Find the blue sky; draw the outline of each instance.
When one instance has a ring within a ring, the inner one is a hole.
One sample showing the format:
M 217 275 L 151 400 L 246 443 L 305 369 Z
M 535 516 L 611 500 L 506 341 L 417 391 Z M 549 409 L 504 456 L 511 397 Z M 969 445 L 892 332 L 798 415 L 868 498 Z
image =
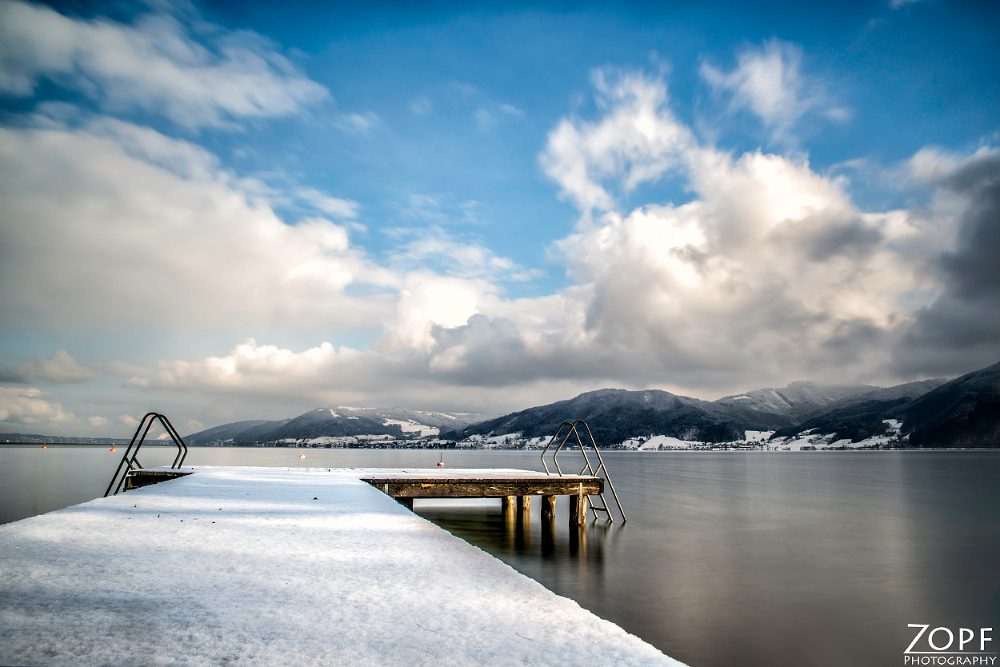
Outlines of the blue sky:
M 708 398 L 802 379 L 883 384 L 966 372 L 1000 360 L 1000 290 L 990 265 L 998 250 L 1000 60 L 995 5 L 927 0 L 841 4 L 426 4 L 420 7 L 299 3 L 0 3 L 0 150 L 4 212 L 0 218 L 0 431 L 121 435 L 147 409 L 161 409 L 191 430 L 236 419 L 285 417 L 319 405 L 343 403 L 504 412 L 607 386 L 662 389 Z

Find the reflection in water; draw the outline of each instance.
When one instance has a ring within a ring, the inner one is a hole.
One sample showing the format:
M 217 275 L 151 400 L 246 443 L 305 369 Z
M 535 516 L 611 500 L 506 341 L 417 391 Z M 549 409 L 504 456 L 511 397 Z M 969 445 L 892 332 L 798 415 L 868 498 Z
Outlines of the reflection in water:
M 415 501 L 416 512 L 503 560 L 521 572 L 694 667 L 864 666 L 897 664 L 910 639 L 908 622 L 955 628 L 1000 628 L 1000 454 L 991 452 L 604 453 L 630 520 L 627 524 L 590 520 L 585 527 L 570 527 L 568 498 L 558 498 L 554 521 L 542 520 L 543 501 L 537 498 L 525 512 L 502 512 L 500 501 Z M 102 448 L 0 448 L 0 523 L 100 496 L 120 458 Z M 440 454 L 432 451 L 308 450 L 303 461 L 296 449 L 191 448 L 190 464 L 340 467 L 436 467 Z M 538 453 L 457 451 L 446 454 L 448 467 L 541 469 Z M 143 449 L 144 464 L 170 463 L 172 452 Z M 566 470 L 579 470 L 568 456 Z
M 415 508 L 419 514 L 494 555 L 530 577 L 661 648 L 665 653 L 696 666 L 884 665 L 896 663 L 911 638 L 906 624 L 919 622 L 954 627 L 998 627 L 1000 615 L 1000 452 L 865 453 L 606 455 L 630 517 L 628 524 L 590 520 L 585 528 L 570 527 L 568 498 L 560 497 L 554 522 L 544 520 L 533 510 L 528 521 L 505 524 L 498 501 L 485 505 L 449 505 L 449 501 L 419 501 Z

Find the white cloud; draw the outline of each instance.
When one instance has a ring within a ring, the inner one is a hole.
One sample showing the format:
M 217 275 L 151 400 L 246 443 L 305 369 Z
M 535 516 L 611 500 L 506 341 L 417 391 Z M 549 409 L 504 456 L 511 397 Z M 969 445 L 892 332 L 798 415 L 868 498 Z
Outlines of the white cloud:
M 58 125 L 0 131 L 0 193 L 8 208 L 0 224 L 0 281 L 24 287 L 0 293 L 0 317 L 21 327 L 53 321 L 127 320 L 150 295 L 164 304 L 159 326 L 179 320 L 209 329 L 239 322 L 260 329 L 292 321 L 297 332 L 352 326 L 381 331 L 368 350 L 324 343 L 302 351 L 248 339 L 226 354 L 191 360 L 165 360 L 147 369 L 108 364 L 133 388 L 306 403 L 397 403 L 428 407 L 519 407 L 605 385 L 652 386 L 704 394 L 807 378 L 832 381 L 882 379 L 893 347 L 917 312 L 942 292 L 936 258 L 953 237 L 951 218 L 930 212 L 865 212 L 853 203 L 841 180 L 813 172 L 807 161 L 755 151 L 736 156 L 705 146 L 671 113 L 665 82 L 637 72 L 604 70 L 593 73 L 599 119 L 566 117 L 553 129 L 539 158 L 545 172 L 581 213 L 576 229 L 551 247 L 551 256 L 565 264 L 571 284 L 551 295 L 506 299 L 498 285 L 524 271 L 472 238 L 448 234 L 442 225 L 395 231 L 397 244 L 381 266 L 352 246 L 345 227 L 318 218 L 287 226 L 264 204 L 253 202 L 208 152 L 141 128 L 103 120 L 74 131 Z M 688 203 L 622 204 L 637 186 L 673 177 L 692 195 Z M 414 195 L 403 215 L 436 223 L 454 216 L 456 207 L 446 195 Z M 911 171 L 926 180 L 953 171 L 954 158 L 926 153 L 913 156 Z M 296 195 L 318 207 L 331 196 L 301 189 Z M 349 285 L 381 292 L 371 297 L 348 297 Z
M 22 375 L 28 377 L 39 377 L 54 382 L 79 382 L 95 378 L 95 373 L 90 369 L 82 365 L 64 349 L 58 351 L 50 357 L 36 357 L 33 361 L 19 367 L 18 372 Z
M 347 132 L 363 134 L 366 133 L 382 120 L 378 115 L 372 112 L 361 113 L 353 112 L 344 114 L 336 118 L 333 124 L 338 128 Z
M 93 427 L 98 428 L 102 428 L 107 426 L 109 422 L 106 417 L 100 416 L 91 416 L 87 418 L 89 424 Z
M 42 425 L 63 423 L 73 419 L 74 415 L 63 410 L 61 404 L 51 396 L 42 392 L 36 388 L 6 388 L 0 387 L 0 422 L 5 422 L 9 424 L 32 425 Z
M 561 187 L 561 196 L 569 199 L 582 211 L 598 210 L 606 211 L 615 207 L 615 199 L 601 181 L 609 178 L 616 180 L 627 194 L 641 183 L 656 180 L 666 171 L 677 166 L 693 145 L 693 136 L 688 129 L 676 121 L 668 106 L 668 98 L 665 84 L 636 72 L 597 70 L 592 77 L 597 93 L 597 101 L 604 114 L 599 123 L 564 118 L 549 134 L 546 147 L 540 158 L 542 169 Z
M 138 108 L 166 116 L 184 127 L 223 126 L 238 118 L 269 117 L 293 113 L 328 96 L 327 89 L 308 79 L 270 45 L 249 33 L 232 34 L 216 30 L 211 47 L 198 43 L 176 18 L 160 14 L 149 14 L 128 25 L 101 18 L 88 20 L 70 18 L 44 6 L 9 0 L 0 4 L 0 23 L 5 38 L 0 42 L 0 90 L 17 95 L 32 95 L 41 77 L 46 77 L 63 86 L 78 89 L 111 110 Z
M 399 273 L 417 270 L 427 270 L 428 266 L 433 266 L 435 272 L 466 279 L 486 279 L 496 282 L 516 276 L 535 275 L 516 264 L 508 258 L 496 255 L 475 240 L 456 238 L 437 225 L 427 227 L 401 228 L 390 231 L 397 240 L 405 241 L 387 256 L 389 264 Z
M 258 391 L 262 389 L 283 390 L 295 383 L 310 382 L 321 376 L 336 377 L 339 364 L 348 364 L 359 352 L 342 346 L 339 351 L 329 343 L 298 353 L 272 345 L 258 345 L 254 339 L 248 339 L 223 357 L 209 357 L 199 362 L 190 363 L 183 361 L 159 362 L 153 372 L 128 378 L 125 385 L 146 388 L 193 389 L 207 391 Z M 126 425 L 138 424 L 131 418 L 123 414 L 122 419 Z
M 0 128 L 0 169 L 6 175 L 0 184 L 5 213 L 0 222 L 0 245 L 6 254 L 0 268 L 2 284 L 20 286 L 0 293 L 0 315 L 9 326 L 59 326 L 99 322 L 144 322 L 159 325 L 209 328 L 223 324 L 278 322 L 293 317 L 299 326 L 376 326 L 387 314 L 387 304 L 376 292 L 399 284 L 401 278 L 367 260 L 362 251 L 351 246 L 345 228 L 321 218 L 307 219 L 294 226 L 285 224 L 269 207 L 246 197 L 239 183 L 217 166 L 214 156 L 190 144 L 118 121 L 100 120 L 79 130 L 57 127 Z M 360 298 L 345 295 L 345 288 L 359 283 L 375 290 L 376 296 Z
M 360 205 L 354 201 L 333 197 L 312 188 L 300 187 L 295 190 L 295 195 L 317 209 L 334 217 L 350 219 L 357 217 Z
M 130 428 L 136 428 L 139 424 L 139 419 L 130 415 L 126 414 L 121 414 L 118 419 L 121 423 Z
M 474 115 L 478 129 L 484 132 L 488 131 L 495 125 L 496 121 L 493 115 L 483 108 L 479 108 Z
M 802 52 L 798 46 L 774 39 L 764 43 L 762 49 L 748 49 L 739 54 L 737 68 L 727 74 L 705 62 L 701 68 L 702 77 L 716 90 L 728 92 L 731 96 L 730 106 L 734 110 L 744 108 L 757 115 L 773 133 L 776 140 L 788 139 L 791 128 L 808 112 L 815 108 L 826 107 L 825 114 L 833 120 L 842 121 L 850 117 L 846 109 L 830 105 L 820 82 L 803 75 L 801 71 Z

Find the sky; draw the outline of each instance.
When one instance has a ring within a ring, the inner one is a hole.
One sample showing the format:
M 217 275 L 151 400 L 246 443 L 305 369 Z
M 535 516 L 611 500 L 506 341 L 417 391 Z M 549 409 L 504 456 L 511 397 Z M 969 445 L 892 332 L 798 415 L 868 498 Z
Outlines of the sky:
M 1000 360 L 1000 5 L 939 0 L 879 0 L 838 3 L 374 3 L 117 1 L 46 3 L 0 0 L 0 432 L 122 437 L 151 409 L 166 413 L 184 434 L 234 420 L 283 418 L 326 405 L 369 405 L 500 414 L 606 387 L 655 388 L 706 399 L 797 381 L 886 385 L 932 377 L 954 377 Z

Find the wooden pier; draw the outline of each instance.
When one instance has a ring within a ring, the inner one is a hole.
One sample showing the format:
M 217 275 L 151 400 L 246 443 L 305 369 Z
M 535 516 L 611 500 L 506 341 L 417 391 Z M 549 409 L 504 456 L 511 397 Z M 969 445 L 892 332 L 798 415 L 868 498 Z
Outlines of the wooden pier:
M 523 515 L 530 511 L 531 496 L 542 496 L 542 520 L 554 519 L 556 496 L 568 496 L 570 504 L 570 525 L 584 525 L 586 521 L 589 495 L 600 495 L 604 490 L 604 479 L 596 476 L 565 475 L 559 476 L 523 470 L 485 470 L 477 469 L 433 470 L 375 470 L 361 478 L 412 510 L 414 498 L 501 498 L 504 517 L 514 516 L 514 512 Z
M 134 487 L 123 493 L 0 526 L 0 595 L 4 613 L 0 629 L 0 665 L 249 664 L 288 667 L 309 664 L 357 666 L 446 664 L 457 666 L 544 664 L 554 667 L 683 667 L 655 648 L 517 572 L 490 555 L 417 516 L 383 493 L 386 488 L 404 498 L 433 497 L 512 497 L 525 508 L 532 495 L 586 498 L 600 483 L 585 478 L 549 476 L 523 471 L 396 470 L 307 468 L 187 467 L 180 469 L 131 471 Z

